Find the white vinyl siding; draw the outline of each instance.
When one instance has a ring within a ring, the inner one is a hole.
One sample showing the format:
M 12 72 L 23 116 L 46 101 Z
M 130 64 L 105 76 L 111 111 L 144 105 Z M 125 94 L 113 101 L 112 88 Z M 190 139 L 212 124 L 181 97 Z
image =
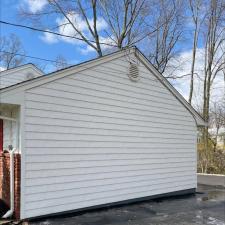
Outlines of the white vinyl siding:
M 132 82 L 127 75 L 129 64 L 124 57 L 54 81 L 26 91 L 25 96 L 25 152 L 24 205 L 22 217 L 26 218 L 120 201 L 170 192 L 188 189 L 196 187 L 196 125 L 192 116 L 182 104 L 142 65 L 139 65 L 141 79 L 137 82 Z

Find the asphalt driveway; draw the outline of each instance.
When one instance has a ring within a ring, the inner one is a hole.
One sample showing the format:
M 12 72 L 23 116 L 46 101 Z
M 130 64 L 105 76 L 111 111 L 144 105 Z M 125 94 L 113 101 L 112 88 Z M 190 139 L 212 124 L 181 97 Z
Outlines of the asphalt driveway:
M 47 218 L 42 220 L 30 221 L 29 224 L 34 225 L 163 225 L 198 225 L 202 224 L 211 225 L 225 225 L 225 189 L 202 185 L 199 185 L 196 195 L 191 195 L 153 200 L 150 201 L 117 207 L 93 211 L 80 214 L 73 214 L 57 217 Z

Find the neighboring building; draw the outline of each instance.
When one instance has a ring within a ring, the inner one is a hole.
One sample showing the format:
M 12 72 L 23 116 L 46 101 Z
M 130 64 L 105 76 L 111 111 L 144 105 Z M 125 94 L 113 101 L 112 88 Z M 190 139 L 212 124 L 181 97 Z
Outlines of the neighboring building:
M 16 125 L 9 128 L 4 126 L 3 134 L 13 133 L 13 138 L 3 137 L 3 143 L 4 149 L 10 144 L 17 148 L 21 155 L 21 195 L 17 196 L 21 203 L 20 219 L 29 218 L 70 211 L 153 198 L 159 196 L 194 192 L 197 186 L 196 163 L 197 126 L 204 126 L 205 123 L 201 117 L 135 47 L 129 50 L 124 50 L 74 66 L 0 90 L 1 100 L 0 110 L 2 114 L 3 123 L 8 120 L 14 121 Z
M 7 70 L 1 71 L 0 74 L 0 89 L 17 84 L 18 83 L 38 77 L 43 75 L 43 72 L 41 71 L 36 67 L 32 64 L 29 63 L 18 67 Z

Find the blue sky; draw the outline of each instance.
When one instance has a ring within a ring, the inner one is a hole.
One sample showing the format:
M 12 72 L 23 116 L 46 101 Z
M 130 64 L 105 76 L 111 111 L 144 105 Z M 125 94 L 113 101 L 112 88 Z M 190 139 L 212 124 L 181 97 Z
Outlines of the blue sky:
M 16 34 L 20 39 L 25 50 L 27 55 L 31 55 L 33 56 L 55 60 L 58 55 L 62 55 L 63 57 L 67 59 L 68 63 L 73 64 L 90 59 L 96 57 L 96 53 L 89 48 L 85 45 L 81 45 L 81 43 L 71 43 L 71 39 L 67 40 L 58 39 L 58 37 L 29 30 L 14 27 L 0 24 L 0 36 L 9 36 L 10 32 Z M 25 7 L 28 11 L 33 12 L 38 12 L 46 6 L 47 0 L 0 0 L 0 6 L 1 14 L 0 16 L 2 20 L 16 23 L 30 25 L 25 21 L 21 19 L 18 15 L 19 9 L 21 6 Z M 189 39 L 186 34 L 186 40 L 181 41 L 176 47 L 179 50 L 186 51 L 191 49 L 191 42 L 187 40 Z M 61 23 L 55 21 L 60 20 L 62 24 L 63 18 L 50 17 L 48 21 L 43 21 L 49 25 L 49 21 L 53 21 L 50 22 L 52 26 Z M 80 24 L 82 31 L 88 35 L 82 20 L 79 18 L 74 19 Z M 98 27 L 99 31 L 101 31 L 101 28 L 107 28 L 107 25 L 103 24 L 106 23 L 100 19 Z M 64 29 L 63 32 L 68 35 L 74 35 L 72 29 Z M 103 37 L 103 42 L 109 41 Z M 56 31 L 60 33 L 60 30 Z M 151 44 L 148 42 L 149 46 Z M 26 59 L 29 61 L 30 59 Z
M 58 39 L 58 37 L 29 30 L 0 24 L 0 36 L 8 36 L 12 33 L 16 34 L 20 39 L 25 50 L 27 55 L 29 55 L 48 59 L 55 60 L 57 56 L 62 55 L 66 59 L 69 64 L 74 64 L 96 57 L 96 53 L 89 48 L 85 45 L 80 45 L 80 43 L 71 43 L 71 39 L 67 40 Z M 21 5 L 31 12 L 40 12 L 37 10 L 44 9 L 47 0 L 0 0 L 0 6 L 1 14 L 0 16 L 2 20 L 22 24 L 28 24 L 18 16 L 18 12 Z M 186 40 L 181 41 L 176 48 L 184 52 L 191 49 L 191 42 L 187 40 L 189 39 L 186 34 Z M 49 24 L 49 20 L 54 22 L 50 22 L 55 25 L 60 18 L 54 18 L 50 17 L 48 21 L 43 21 Z M 99 21 L 99 25 L 98 28 L 101 29 L 101 27 L 107 28 L 103 21 Z M 69 35 L 73 35 L 73 31 L 67 29 L 67 31 L 62 31 Z M 34 60 L 27 58 L 27 62 L 42 62 L 40 61 Z M 83 21 L 79 18 L 75 18 L 81 25 Z M 104 39 L 105 40 L 101 42 L 106 42 L 108 40 Z M 87 33 L 85 29 L 82 31 Z M 60 32 L 59 30 L 55 32 Z M 151 44 L 148 42 L 149 46 Z M 83 26 L 81 29 L 83 29 L 84 25 Z
M 62 55 L 63 57 L 67 59 L 68 63 L 73 64 L 93 58 L 97 55 L 93 52 L 86 54 L 82 54 L 77 46 L 73 44 L 63 41 L 59 41 L 55 43 L 47 43 L 42 39 L 43 35 L 42 33 L 24 29 L 14 27 L 0 24 L 0 36 L 8 36 L 12 33 L 16 34 L 20 39 L 25 50 L 27 55 L 43 58 L 55 60 L 58 55 Z M 20 4 L 24 3 L 24 0 L 0 0 L 0 16 L 1 20 L 8 21 L 21 24 L 25 24 L 18 15 L 18 9 Z M 31 61 L 38 62 L 38 60 L 32 60 L 27 57 L 27 62 Z

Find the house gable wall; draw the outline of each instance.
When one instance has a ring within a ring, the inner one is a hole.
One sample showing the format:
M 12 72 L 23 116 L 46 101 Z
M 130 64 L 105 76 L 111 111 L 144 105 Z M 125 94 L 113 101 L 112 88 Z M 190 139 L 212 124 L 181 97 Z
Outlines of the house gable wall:
M 53 213 L 142 197 L 188 189 L 196 187 L 196 125 L 193 117 L 188 111 L 160 81 L 148 71 L 143 64 L 139 64 L 140 78 L 138 82 L 131 81 L 127 75 L 129 64 L 125 56 L 112 61 L 30 89 L 25 91 L 24 120 L 24 134 L 25 144 L 23 152 L 24 168 L 23 189 L 24 193 L 21 215 L 23 219 Z

